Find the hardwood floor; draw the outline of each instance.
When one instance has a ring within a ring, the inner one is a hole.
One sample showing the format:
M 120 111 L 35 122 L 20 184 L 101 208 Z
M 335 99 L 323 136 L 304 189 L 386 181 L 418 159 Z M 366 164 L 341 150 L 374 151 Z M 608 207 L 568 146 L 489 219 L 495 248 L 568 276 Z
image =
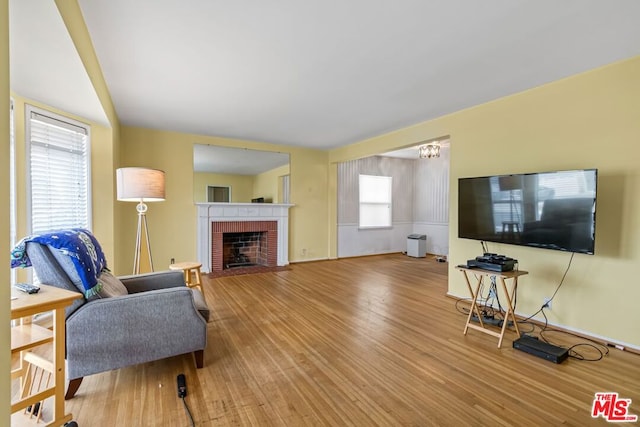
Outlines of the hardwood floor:
M 614 349 L 600 362 L 587 362 L 570 359 L 559 366 L 510 348 L 516 333 L 509 331 L 501 350 L 493 337 L 473 331 L 462 335 L 465 317 L 456 310 L 454 299 L 446 297 L 447 264 L 428 259 L 415 259 L 398 254 L 291 265 L 287 271 L 211 279 L 205 277 L 206 299 L 212 310 L 204 368 L 196 371 L 192 354 L 86 377 L 76 397 L 66 404 L 80 426 L 189 426 L 188 418 L 176 391 L 176 375 L 185 373 L 188 391 L 186 400 L 197 426 L 297 426 L 301 425 L 366 426 L 564 425 L 581 426 L 606 424 L 604 420 L 590 418 L 594 392 L 612 391 L 632 400 L 630 413 L 640 415 L 640 356 Z M 583 342 L 551 332 L 548 336 L 558 342 Z

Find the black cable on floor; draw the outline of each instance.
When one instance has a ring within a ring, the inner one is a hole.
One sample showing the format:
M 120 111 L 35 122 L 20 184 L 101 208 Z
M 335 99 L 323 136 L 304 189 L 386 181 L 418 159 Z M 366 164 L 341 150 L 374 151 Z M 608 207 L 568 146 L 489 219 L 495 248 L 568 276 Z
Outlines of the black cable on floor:
M 184 396 L 183 395 L 182 400 L 183 404 L 185 408 L 185 410 L 190 420 L 190 423 L 192 427 L 195 427 L 195 424 L 191 413 L 189 408 L 187 404 Z

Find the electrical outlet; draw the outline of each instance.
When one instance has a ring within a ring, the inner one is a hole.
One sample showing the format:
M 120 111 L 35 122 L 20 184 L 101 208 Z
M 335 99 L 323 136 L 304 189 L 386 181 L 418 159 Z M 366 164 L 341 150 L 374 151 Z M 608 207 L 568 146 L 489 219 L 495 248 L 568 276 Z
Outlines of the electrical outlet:
M 307 249 L 305 248 L 304 247 L 301 251 L 301 255 L 304 256 L 308 255 L 307 254 Z
M 175 259 L 173 258 L 170 259 L 170 264 L 175 264 Z
M 552 309 L 552 302 L 551 298 L 548 298 L 548 297 L 544 299 L 543 307 L 544 307 L 550 310 Z

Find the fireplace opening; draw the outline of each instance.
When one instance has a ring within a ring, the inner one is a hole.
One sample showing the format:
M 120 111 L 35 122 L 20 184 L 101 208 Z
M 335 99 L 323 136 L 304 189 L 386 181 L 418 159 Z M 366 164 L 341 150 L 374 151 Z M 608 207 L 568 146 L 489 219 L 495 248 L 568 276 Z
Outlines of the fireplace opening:
M 231 233 L 223 233 L 223 269 L 228 269 L 240 267 L 259 266 L 264 266 L 268 265 L 268 245 L 267 232 L 235 232 Z
M 238 274 L 231 272 L 238 271 L 257 270 L 264 267 L 277 267 L 278 251 L 278 228 L 277 221 L 211 221 L 211 272 L 221 273 L 225 272 L 229 275 Z

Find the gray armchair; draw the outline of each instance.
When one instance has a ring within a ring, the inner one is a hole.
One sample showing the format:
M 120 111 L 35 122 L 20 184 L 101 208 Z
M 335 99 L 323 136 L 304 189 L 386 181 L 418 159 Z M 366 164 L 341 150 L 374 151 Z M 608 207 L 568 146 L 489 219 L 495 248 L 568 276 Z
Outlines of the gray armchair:
M 128 276 L 117 279 L 104 272 L 104 280 L 114 284 L 105 287 L 101 295 L 76 300 L 66 311 L 66 354 L 68 386 L 65 399 L 73 398 L 84 376 L 187 353 L 194 353 L 197 368 L 202 368 L 206 341 L 206 324 L 209 318 L 209 310 L 200 292 L 185 286 L 183 275 L 179 270 Z M 80 280 L 73 265 L 68 257 L 52 247 L 32 242 L 26 244 L 26 251 L 33 267 L 42 283 L 78 292 Z

